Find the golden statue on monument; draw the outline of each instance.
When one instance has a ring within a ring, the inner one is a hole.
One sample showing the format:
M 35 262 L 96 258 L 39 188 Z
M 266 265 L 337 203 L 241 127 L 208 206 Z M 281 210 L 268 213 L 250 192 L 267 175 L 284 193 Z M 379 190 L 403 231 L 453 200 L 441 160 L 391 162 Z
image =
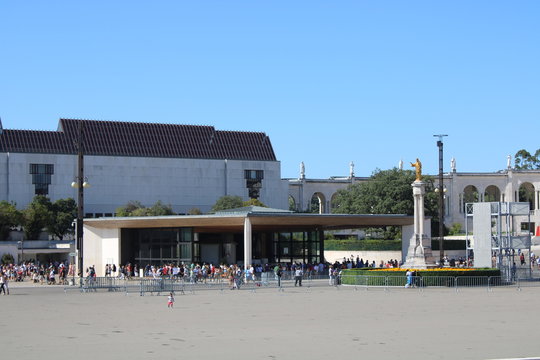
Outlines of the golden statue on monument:
M 421 181 L 422 179 L 422 165 L 419 159 L 417 157 L 415 163 L 410 163 L 412 168 L 413 167 L 415 168 L 416 176 L 416 181 Z

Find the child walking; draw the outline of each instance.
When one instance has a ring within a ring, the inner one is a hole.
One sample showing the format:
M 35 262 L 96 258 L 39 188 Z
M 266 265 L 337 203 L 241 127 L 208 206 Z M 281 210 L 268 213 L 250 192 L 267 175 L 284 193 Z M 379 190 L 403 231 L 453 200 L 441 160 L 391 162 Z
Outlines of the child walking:
M 174 300 L 175 302 L 173 292 L 170 292 L 169 296 L 168 297 L 168 308 L 173 308 Z

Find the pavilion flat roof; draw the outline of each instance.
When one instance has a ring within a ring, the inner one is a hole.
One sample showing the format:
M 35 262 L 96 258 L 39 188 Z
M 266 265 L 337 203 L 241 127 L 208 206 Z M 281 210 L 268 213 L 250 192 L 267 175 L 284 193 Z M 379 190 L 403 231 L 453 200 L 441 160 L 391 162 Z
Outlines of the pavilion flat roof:
M 152 217 L 121 217 L 90 219 L 84 219 L 84 224 L 88 227 L 108 229 L 123 228 L 157 228 L 180 227 L 194 227 L 196 232 L 243 232 L 245 218 L 249 216 L 253 231 L 272 231 L 301 229 L 314 230 L 327 230 L 379 226 L 397 226 L 412 225 L 414 221 L 413 216 L 403 215 L 347 214 L 316 214 L 294 213 L 240 213 L 228 213 L 205 215 L 168 216 Z

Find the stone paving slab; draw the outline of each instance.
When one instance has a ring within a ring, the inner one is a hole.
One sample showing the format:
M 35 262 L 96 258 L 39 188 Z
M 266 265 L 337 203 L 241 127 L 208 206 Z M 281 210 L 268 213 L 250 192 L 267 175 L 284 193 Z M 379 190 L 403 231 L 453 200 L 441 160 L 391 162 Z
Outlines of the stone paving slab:
M 85 359 L 153 359 L 162 358 L 179 359 L 333 359 L 337 358 L 402 359 L 487 359 L 539 357 L 540 343 L 537 339 L 539 287 L 522 290 L 498 288 L 491 292 L 481 289 L 464 289 L 458 292 L 448 289 L 431 289 L 424 291 L 396 288 L 386 291 L 382 289 L 358 290 L 340 287 L 287 288 L 283 293 L 276 289 L 262 288 L 256 291 L 204 291 L 177 296 L 174 309 L 167 309 L 167 296 L 141 296 L 134 294 L 100 292 L 96 293 L 64 292 L 63 287 L 51 286 L 34 287 L 12 286 L 10 296 L 0 296 L 0 357 L 22 359 L 53 359 L 62 358 Z

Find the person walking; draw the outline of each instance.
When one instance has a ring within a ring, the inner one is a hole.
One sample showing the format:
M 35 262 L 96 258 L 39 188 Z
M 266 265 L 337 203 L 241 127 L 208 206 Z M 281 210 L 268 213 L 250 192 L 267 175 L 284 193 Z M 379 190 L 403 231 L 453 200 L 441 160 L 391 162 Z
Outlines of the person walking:
M 174 298 L 173 292 L 170 292 L 169 296 L 168 297 L 168 308 L 173 308 L 175 299 Z
M 6 295 L 6 293 L 4 281 L 4 275 L 1 271 L 0 274 L 0 295 L 3 292 L 4 295 Z
M 413 286 L 413 274 L 411 270 L 409 268 L 406 273 L 406 277 L 407 281 L 405 287 L 408 288 Z
M 301 267 L 297 267 L 295 271 L 295 288 L 298 284 L 298 286 L 302 286 L 302 282 L 303 272 Z
M 277 278 L 278 283 L 278 287 L 281 288 L 281 282 L 282 272 L 281 265 L 279 264 L 276 266 L 277 270 L 276 269 L 275 274 Z

